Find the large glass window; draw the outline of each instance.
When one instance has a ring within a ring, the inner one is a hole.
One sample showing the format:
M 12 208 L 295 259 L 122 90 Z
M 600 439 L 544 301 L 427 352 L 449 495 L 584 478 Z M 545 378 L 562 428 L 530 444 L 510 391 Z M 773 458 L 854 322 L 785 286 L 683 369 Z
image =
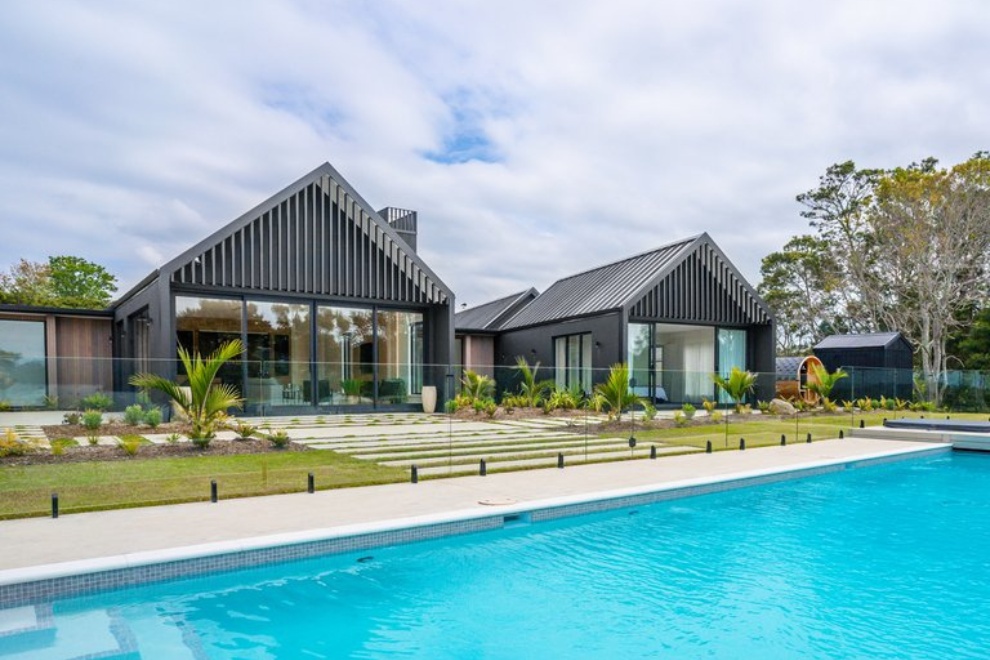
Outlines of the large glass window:
M 311 340 L 310 319 L 310 305 L 273 302 L 247 301 L 247 349 L 248 403 L 275 406 L 309 404 L 311 396 L 309 384 L 311 380 L 310 344 Z
M 43 321 L 17 320 L 6 320 L 0 320 L 0 401 L 15 407 L 44 405 L 47 392 L 46 381 L 45 325 Z
M 373 402 L 374 384 L 374 335 L 373 314 L 371 309 L 343 307 L 318 306 L 316 323 L 317 341 L 317 402 L 324 405 L 369 404 Z
M 178 343 L 192 354 L 198 353 L 205 357 L 215 351 L 222 343 L 235 339 L 241 339 L 243 303 L 239 300 L 199 297 L 177 296 L 175 300 L 176 314 L 176 332 Z M 241 360 L 235 359 L 225 364 L 218 373 L 217 378 L 221 383 L 234 385 L 243 396 L 247 394 L 244 387 Z M 187 375 L 180 361 L 177 368 L 180 384 Z
M 666 398 L 654 396 L 656 389 L 654 374 L 654 368 L 651 358 L 651 353 L 653 349 L 653 341 L 652 324 L 642 324 L 630 323 L 628 327 L 627 356 L 627 362 L 629 369 L 630 382 L 634 379 L 636 384 L 633 390 L 636 395 L 654 399 L 654 402 L 662 402 Z
M 715 369 L 715 331 L 713 327 L 671 324 L 657 324 L 655 328 L 655 348 L 659 348 L 663 361 L 661 383 L 670 401 L 696 403 L 713 396 L 714 387 L 711 377 Z
M 379 372 L 378 393 L 379 401 L 383 403 L 405 403 L 411 401 L 419 401 L 422 390 L 423 378 L 423 315 L 419 313 L 398 311 L 378 311 L 378 335 L 377 339 Z
M 585 392 L 590 392 L 591 386 L 592 350 L 592 337 L 589 333 L 554 338 L 555 369 L 555 383 L 558 388 L 578 388 Z
M 734 367 L 744 370 L 746 369 L 746 352 L 747 334 L 745 330 L 733 329 L 718 329 L 718 363 L 720 376 L 728 377 Z M 724 392 L 720 391 L 720 401 L 724 403 L 732 402 Z

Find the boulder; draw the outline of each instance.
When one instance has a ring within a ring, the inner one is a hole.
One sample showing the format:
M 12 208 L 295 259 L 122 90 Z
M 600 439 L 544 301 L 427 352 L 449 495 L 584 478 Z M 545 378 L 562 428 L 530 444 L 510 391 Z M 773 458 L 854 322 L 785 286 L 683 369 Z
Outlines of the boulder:
M 776 398 L 770 402 L 770 407 L 769 409 L 772 414 L 779 415 L 793 415 L 797 413 L 796 409 L 792 404 L 785 400 Z

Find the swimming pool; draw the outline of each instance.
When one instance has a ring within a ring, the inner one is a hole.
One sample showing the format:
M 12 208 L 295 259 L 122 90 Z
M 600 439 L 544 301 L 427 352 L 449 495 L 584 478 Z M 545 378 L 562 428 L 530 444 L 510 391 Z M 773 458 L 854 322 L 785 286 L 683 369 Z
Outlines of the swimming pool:
M 113 652 L 150 658 L 339 657 L 646 657 L 985 657 L 990 628 L 985 612 L 990 601 L 990 502 L 982 496 L 990 470 L 989 457 L 953 453 L 545 523 L 521 524 L 507 529 L 134 588 L 21 608 L 22 633 L 6 634 L 0 623 L 0 658 L 65 658 Z

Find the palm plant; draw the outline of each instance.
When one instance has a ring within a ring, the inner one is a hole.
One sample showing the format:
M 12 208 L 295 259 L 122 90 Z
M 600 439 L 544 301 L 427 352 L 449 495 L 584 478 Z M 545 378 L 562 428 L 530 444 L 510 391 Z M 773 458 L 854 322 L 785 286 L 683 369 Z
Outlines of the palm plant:
M 479 374 L 471 370 L 466 370 L 461 381 L 462 387 L 462 395 L 466 397 L 470 402 L 481 401 L 492 398 L 495 388 L 495 381 L 491 377 Z
M 515 369 L 520 373 L 522 380 L 519 387 L 520 395 L 526 402 L 526 407 L 534 408 L 539 406 L 541 401 L 549 390 L 552 388 L 552 382 L 548 380 L 538 381 L 536 379 L 540 366 L 538 361 L 531 367 L 523 356 L 517 356 Z
M 629 375 L 628 366 L 624 363 L 617 363 L 612 366 L 608 377 L 606 381 L 595 386 L 593 402 L 596 410 L 606 412 L 610 420 L 620 419 L 623 410 L 631 406 L 642 403 L 641 398 L 634 394 L 629 387 Z
M 810 365 L 811 377 L 807 382 L 807 388 L 827 402 L 829 401 L 829 396 L 840 379 L 848 377 L 848 374 L 840 368 L 831 373 L 822 365 L 812 363 Z
M 742 403 L 746 396 L 753 391 L 755 387 L 757 376 L 751 372 L 742 370 L 737 367 L 733 367 L 728 378 L 726 378 L 718 374 L 713 374 L 712 378 L 715 384 L 728 396 L 734 401 L 737 413 L 742 410 Z
M 188 379 L 188 386 L 184 387 L 157 374 L 145 373 L 136 374 L 129 379 L 130 384 L 143 390 L 159 390 L 169 397 L 190 420 L 192 425 L 191 440 L 204 447 L 215 435 L 217 427 L 225 419 L 228 408 L 240 408 L 243 401 L 236 387 L 228 384 L 213 384 L 218 372 L 223 365 L 243 353 L 243 343 L 239 340 L 233 340 L 222 344 L 204 360 L 197 351 L 192 357 L 182 346 L 178 347 L 178 355 L 185 368 Z

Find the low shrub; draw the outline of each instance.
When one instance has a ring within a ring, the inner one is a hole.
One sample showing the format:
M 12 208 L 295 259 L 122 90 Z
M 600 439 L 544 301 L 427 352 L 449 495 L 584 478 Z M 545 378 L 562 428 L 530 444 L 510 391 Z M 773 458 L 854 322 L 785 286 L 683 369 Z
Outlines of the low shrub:
M 687 420 L 691 420 L 695 416 L 696 412 L 696 407 L 690 403 L 684 403 L 682 407 L 682 411 L 684 415 Z
M 72 446 L 78 445 L 75 441 L 69 438 L 58 438 L 50 441 L 50 448 L 53 456 L 59 456 L 63 455 L 66 448 Z
M 291 439 L 288 433 L 285 429 L 278 429 L 267 434 L 267 438 L 275 448 L 280 449 L 287 447 L 291 441 Z
M 177 433 L 172 433 L 165 437 L 166 443 L 173 444 L 178 443 L 182 436 Z
M 110 396 L 101 392 L 97 392 L 80 399 L 80 407 L 84 409 L 92 409 L 104 412 L 110 409 L 113 405 L 113 398 Z
M 90 432 L 87 436 L 88 444 L 91 446 L 97 446 L 99 442 L 99 438 L 98 434 L 94 432 Z
M 27 441 L 21 440 L 13 430 L 8 428 L 0 438 L 0 457 L 17 456 L 22 456 L 34 450 L 34 445 Z
M 11 411 L 12 407 L 11 403 L 7 400 L 0 400 L 0 412 L 4 412 Z
M 81 416 L 81 422 L 84 427 L 89 430 L 96 430 L 103 424 L 103 414 L 100 410 L 92 409 L 87 409 Z
M 126 406 L 124 413 L 124 420 L 128 425 L 137 426 L 142 424 L 145 418 L 145 412 L 141 405 L 137 404 Z
M 118 446 L 129 456 L 135 456 L 145 441 L 143 437 L 135 435 L 124 435 L 118 441 Z
M 157 428 L 161 424 L 163 417 L 161 409 L 157 407 L 154 407 L 147 410 L 144 415 L 144 422 L 153 429 Z
M 655 419 L 657 414 L 657 408 L 651 403 L 647 401 L 643 401 L 644 417 L 645 421 L 651 421 Z M 686 410 L 684 414 L 687 419 L 689 419 L 694 416 L 693 405 L 692 407 L 692 411 L 690 416 L 687 415 Z M 691 404 L 685 404 L 686 406 Z
M 675 426 L 680 427 L 685 427 L 688 423 L 688 419 L 685 414 L 681 411 L 675 411 L 673 415 L 673 419 Z
M 63 424 L 72 425 L 77 425 L 81 423 L 81 413 L 74 411 L 63 414 Z
M 248 440 L 258 432 L 258 428 L 257 427 L 242 421 L 236 420 L 227 426 L 228 429 L 236 433 L 238 440 Z

